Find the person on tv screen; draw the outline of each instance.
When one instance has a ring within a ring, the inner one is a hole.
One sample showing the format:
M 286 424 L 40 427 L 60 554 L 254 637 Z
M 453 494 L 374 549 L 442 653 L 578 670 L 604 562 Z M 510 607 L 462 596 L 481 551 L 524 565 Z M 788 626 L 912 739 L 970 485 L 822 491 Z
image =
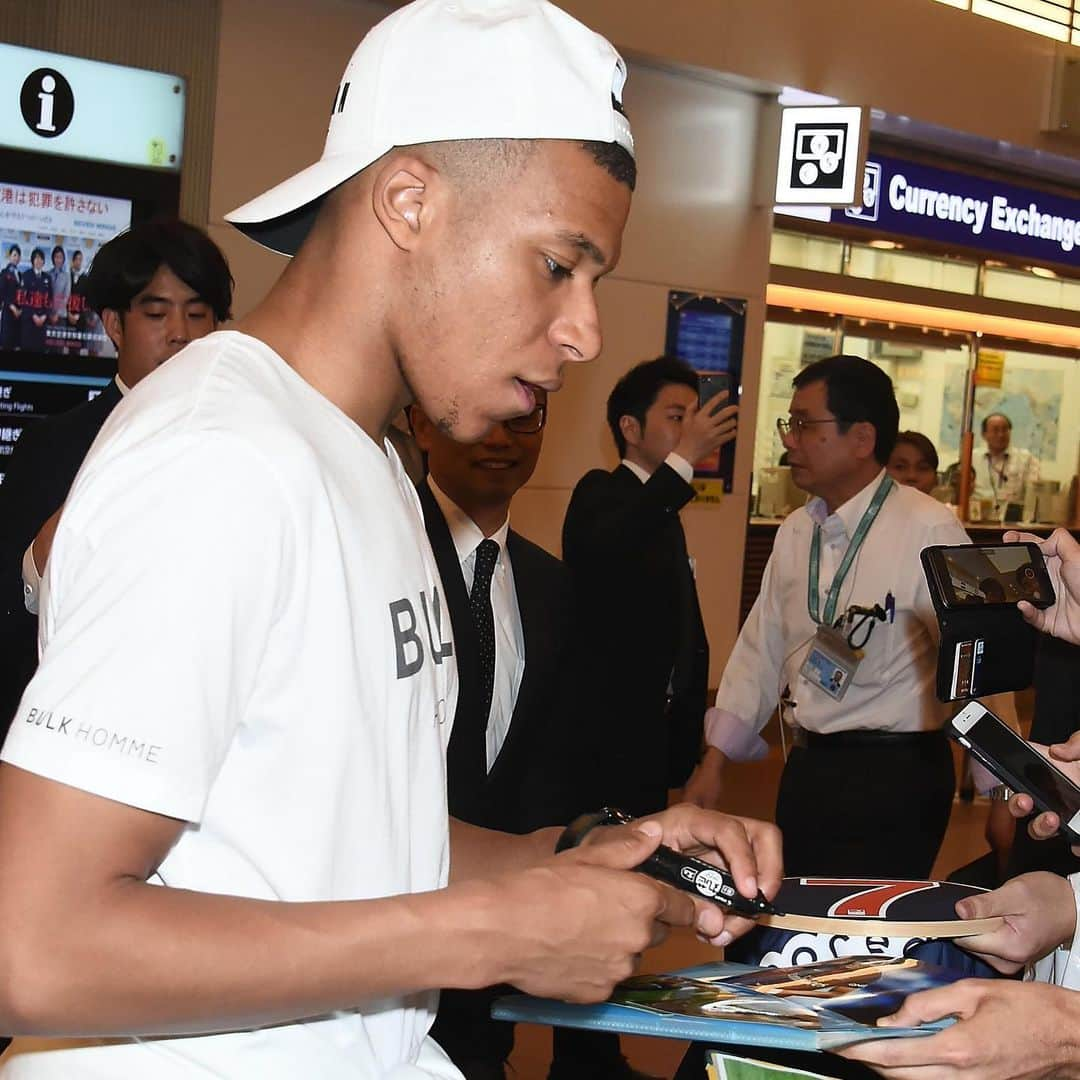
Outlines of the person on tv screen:
M 87 273 L 83 271 L 83 254 L 81 250 L 77 250 L 72 253 L 70 266 L 71 284 L 67 310 L 67 323 L 71 337 L 67 351 L 70 354 L 78 354 L 87 349 L 87 332 L 92 314 L 87 304 L 85 295 L 87 278 Z
M 0 350 L 13 350 L 18 347 L 21 310 L 18 305 L 18 294 L 21 287 L 21 277 L 18 267 L 22 254 L 19 245 L 12 243 L 7 252 L 7 261 L 0 273 Z
M 63 347 L 63 342 L 66 335 L 66 324 L 68 305 L 71 289 L 71 275 L 66 266 L 66 254 L 63 246 L 57 245 L 52 250 L 52 267 L 48 272 L 52 288 L 52 306 L 48 321 L 50 326 L 59 327 L 56 340 L 49 343 L 53 347 Z
M 41 353 L 45 347 L 46 326 L 52 307 L 52 285 L 48 275 L 44 272 L 45 256 L 43 249 L 35 247 L 31 254 L 31 267 L 23 273 L 16 303 L 20 310 L 20 346 L 23 351 Z

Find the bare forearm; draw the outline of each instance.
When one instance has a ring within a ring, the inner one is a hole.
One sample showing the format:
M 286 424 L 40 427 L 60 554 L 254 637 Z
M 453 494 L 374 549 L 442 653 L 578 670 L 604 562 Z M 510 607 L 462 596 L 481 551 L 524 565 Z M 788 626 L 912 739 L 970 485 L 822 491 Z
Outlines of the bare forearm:
M 561 829 L 549 828 L 522 835 L 515 835 L 482 828 L 451 818 L 451 882 L 455 883 L 527 868 L 552 855 Z
M 14 997 L 0 1013 L 0 1030 L 12 1034 L 65 1035 L 172 1034 L 218 1031 L 265 1025 L 355 1007 L 365 1000 L 440 987 L 479 987 L 498 980 L 491 942 L 498 939 L 497 904 L 490 888 L 480 883 L 384 900 L 330 903 L 280 903 L 201 894 L 131 882 L 118 885 L 66 912 L 63 924 L 37 914 L 4 923 L 8 939 L 2 955 Z

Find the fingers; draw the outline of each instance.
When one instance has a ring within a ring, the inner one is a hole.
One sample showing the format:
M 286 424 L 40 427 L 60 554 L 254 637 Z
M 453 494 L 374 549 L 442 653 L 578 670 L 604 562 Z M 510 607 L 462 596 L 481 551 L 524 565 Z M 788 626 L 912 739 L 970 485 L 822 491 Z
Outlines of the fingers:
M 784 875 L 781 830 L 771 823 L 749 820 L 746 824 L 754 850 L 757 868 L 758 886 L 768 899 L 772 899 L 779 890 Z
M 782 877 L 782 849 L 780 831 L 772 824 L 719 813 L 688 804 L 680 804 L 654 816 L 651 820 L 660 824 L 664 831 L 664 843 L 679 851 L 692 853 L 708 861 L 727 866 L 733 877 L 737 890 L 745 896 L 755 896 L 760 887 L 768 895 L 775 895 Z
M 1028 833 L 1032 839 L 1041 840 L 1050 839 L 1058 835 L 1061 826 L 1060 817 L 1055 813 L 1049 811 L 1038 815 L 1029 822 Z
M 630 825 L 605 827 L 591 830 L 588 842 L 564 854 L 589 865 L 613 869 L 632 870 L 641 864 L 659 845 L 663 836 L 663 829 L 655 819 L 645 819 Z
M 878 1021 L 879 1026 L 890 1027 L 915 1027 L 951 1016 L 964 1017 L 972 1013 L 982 997 L 985 986 L 994 985 L 987 980 L 972 979 L 920 992 L 909 996 L 897 1012 Z
M 1080 731 L 1073 734 L 1066 742 L 1054 744 L 1049 747 L 1049 756 L 1055 760 L 1067 762 L 1080 761 Z
M 1048 619 L 1046 612 L 1051 609 L 1038 609 L 1025 600 L 1020 600 L 1017 605 L 1020 612 L 1025 621 L 1040 631 L 1047 631 Z

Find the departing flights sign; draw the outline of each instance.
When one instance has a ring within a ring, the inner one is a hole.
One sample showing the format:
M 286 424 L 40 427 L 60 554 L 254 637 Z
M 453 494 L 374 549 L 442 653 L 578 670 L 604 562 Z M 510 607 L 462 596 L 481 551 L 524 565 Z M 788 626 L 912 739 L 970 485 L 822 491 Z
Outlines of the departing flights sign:
M 1080 201 L 1035 189 L 874 153 L 865 164 L 861 205 L 845 209 L 822 210 L 821 218 L 833 223 L 864 226 L 877 232 L 924 238 L 952 246 L 1017 256 L 1036 263 L 1054 262 L 1080 266 Z

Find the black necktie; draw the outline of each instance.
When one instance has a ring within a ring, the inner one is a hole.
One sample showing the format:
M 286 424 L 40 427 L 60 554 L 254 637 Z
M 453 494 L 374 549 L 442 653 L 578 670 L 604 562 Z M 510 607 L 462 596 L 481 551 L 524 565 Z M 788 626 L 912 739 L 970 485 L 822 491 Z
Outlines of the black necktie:
M 473 583 L 469 598 L 469 605 L 473 616 L 477 637 L 480 677 L 479 717 L 481 729 L 486 731 L 493 694 L 495 667 L 495 645 L 494 622 L 490 596 L 490 589 L 492 577 L 499 553 L 499 545 L 491 539 L 485 539 L 478 546 L 475 553 Z

